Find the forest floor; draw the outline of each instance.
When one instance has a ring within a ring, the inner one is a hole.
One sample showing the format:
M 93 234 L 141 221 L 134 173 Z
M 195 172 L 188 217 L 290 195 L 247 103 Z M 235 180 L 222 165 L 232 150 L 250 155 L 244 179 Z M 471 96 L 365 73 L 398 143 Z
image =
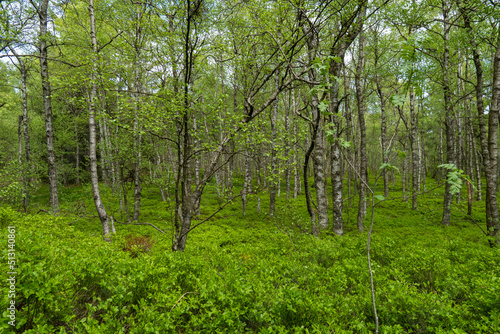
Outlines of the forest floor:
M 257 213 L 257 194 L 250 198 L 246 216 L 242 215 L 240 200 L 236 200 L 213 218 L 190 233 L 185 253 L 172 253 L 172 201 L 161 202 L 158 188 L 144 186 L 140 222 L 151 223 L 167 233 L 163 234 L 149 226 L 116 225 L 117 233 L 110 244 L 103 241 L 101 225 L 95 214 L 90 185 L 60 188 L 61 213 L 57 218 L 38 210 L 47 209 L 48 191 L 44 186 L 33 197 L 29 215 L 21 213 L 8 206 L 0 206 L 0 222 L 4 232 L 1 238 L 3 249 L 7 249 L 7 226 L 15 226 L 16 275 L 16 327 L 9 326 L 6 310 L 0 326 L 0 332 L 39 333 L 372 333 L 375 328 L 366 251 L 367 233 L 359 233 L 356 227 L 357 197 L 352 198 L 352 207 L 345 201 L 345 235 L 341 237 L 325 232 L 318 238 L 313 237 L 303 195 L 287 201 L 284 191 L 277 200 L 275 216 L 269 217 L 268 194 L 261 194 L 261 211 Z M 443 187 L 419 196 L 419 210 L 411 210 L 411 202 L 395 199 L 378 204 L 375 210 L 371 251 L 376 301 L 381 333 L 500 333 L 500 248 L 490 248 L 484 232 L 484 202 L 473 201 L 472 217 L 467 216 L 466 193 L 459 205 L 454 201 L 451 227 L 441 226 Z M 201 204 L 201 215 L 195 223 L 208 216 L 225 201 L 217 196 L 214 188 L 208 188 Z M 118 198 L 106 187 L 102 187 L 104 203 L 119 221 L 126 222 L 126 215 L 119 211 Z M 391 188 L 391 197 L 401 196 L 401 184 Z M 1 294 L 5 311 L 10 300 L 6 294 Z M 2 261 L 7 269 L 7 252 L 2 252 Z M 369 227 L 370 206 L 364 226 Z M 0 279 L 8 279 L 5 268 Z

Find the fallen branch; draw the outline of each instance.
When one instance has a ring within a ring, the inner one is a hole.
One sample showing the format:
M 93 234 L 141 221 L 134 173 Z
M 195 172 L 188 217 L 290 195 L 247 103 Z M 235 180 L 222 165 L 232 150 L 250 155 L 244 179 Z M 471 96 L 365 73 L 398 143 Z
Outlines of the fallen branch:
M 288 236 L 289 239 L 293 247 L 294 251 L 297 251 L 294 243 L 292 239 L 291 235 L 283 231 L 278 225 L 274 219 L 272 220 L 275 226 L 276 226 L 278 230 L 287 236 Z
M 235 199 L 242 196 L 242 193 L 238 194 L 240 195 L 236 195 L 228 199 L 227 201 L 208 217 L 199 223 L 198 223 L 185 232 L 179 237 L 178 238 L 179 240 L 190 232 L 197 227 L 204 223 L 208 221 L 218 213 L 222 210 Z M 247 194 L 251 194 L 255 193 L 255 191 L 254 192 L 250 192 Z
M 82 219 L 87 218 L 98 218 L 98 216 L 96 215 L 90 215 L 92 216 L 86 215 L 82 215 L 78 216 L 78 219 L 67 224 L 71 225 L 76 223 Z
M 488 236 L 488 235 L 475 219 L 473 218 L 471 214 L 465 213 L 465 211 L 464 211 L 458 207 L 456 208 L 463 214 L 467 216 L 468 220 L 468 221 L 472 221 L 482 232 L 484 235 Z
M 166 233 L 154 225 L 150 223 L 129 223 L 121 222 L 113 218 L 116 223 L 127 225 L 148 225 L 154 228 L 160 232 L 162 233 Z
M 175 307 L 181 300 L 182 298 L 188 294 L 200 294 L 197 292 L 187 292 L 185 293 L 184 293 L 172 307 L 170 311 L 172 311 Z

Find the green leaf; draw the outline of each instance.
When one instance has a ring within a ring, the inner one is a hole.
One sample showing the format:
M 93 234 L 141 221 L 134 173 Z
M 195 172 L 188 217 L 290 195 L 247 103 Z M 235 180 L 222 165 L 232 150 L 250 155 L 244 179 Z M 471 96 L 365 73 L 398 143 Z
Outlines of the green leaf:
M 345 138 L 340 138 L 339 141 L 340 146 L 344 148 L 349 148 L 353 145 L 352 144 L 351 142 L 344 139 Z
M 406 97 L 403 95 L 393 95 L 392 97 L 391 95 L 390 102 L 395 106 L 403 106 L 406 100 Z
M 388 163 L 383 163 L 380 167 L 379 169 L 381 170 L 385 169 L 389 171 L 395 170 L 395 171 L 399 172 L 399 169 L 395 166 Z
M 329 106 L 328 102 L 324 101 L 321 101 L 319 105 L 318 104 L 318 108 L 322 113 L 326 113 L 324 112 L 328 111 Z

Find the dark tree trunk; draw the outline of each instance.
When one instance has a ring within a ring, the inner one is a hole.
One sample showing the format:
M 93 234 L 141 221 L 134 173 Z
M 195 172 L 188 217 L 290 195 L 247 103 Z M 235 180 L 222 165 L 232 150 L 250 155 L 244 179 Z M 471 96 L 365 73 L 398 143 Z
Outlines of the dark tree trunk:
M 379 75 L 377 73 L 376 77 L 377 93 L 380 100 L 381 110 L 381 139 L 382 161 L 383 164 L 387 164 L 389 156 L 387 150 L 387 137 L 386 114 L 386 99 L 384 95 L 380 81 Z M 388 198 L 389 194 L 389 186 L 388 173 L 386 169 L 381 172 L 383 173 L 384 193 L 384 197 Z M 376 60 L 378 58 L 376 54 Z
M 485 169 L 487 190 L 486 191 L 486 218 L 487 228 L 489 235 L 496 238 L 496 243 L 500 245 L 500 227 L 498 205 L 497 195 L 498 179 L 498 131 L 499 121 L 500 99 L 500 30 L 497 39 L 496 51 L 493 57 L 493 78 L 491 103 L 489 112 L 488 139 L 489 162 Z
M 497 37 L 497 43 L 495 52 L 493 56 L 492 98 L 489 113 L 488 132 L 487 134 L 484 112 L 483 90 L 484 86 L 483 72 L 480 57 L 479 48 L 473 35 L 470 16 L 469 12 L 462 7 L 460 9 L 464 18 L 464 25 L 468 32 L 473 54 L 473 59 L 476 71 L 476 100 L 479 122 L 479 130 L 481 149 L 485 168 L 486 190 L 486 217 L 487 233 L 491 236 L 496 237 L 497 243 L 500 242 L 499 233 L 500 227 L 497 198 L 498 174 L 498 152 L 497 148 L 498 134 L 498 122 L 500 103 L 500 31 Z M 480 181 L 480 173 L 477 180 Z M 477 195 L 480 196 L 479 190 Z
M 360 149 L 359 164 L 360 168 L 359 171 L 360 179 L 359 202 L 357 221 L 358 231 L 363 232 L 364 227 L 363 222 L 366 210 L 366 185 L 368 180 L 367 175 L 367 165 L 366 142 L 365 108 L 364 93 L 362 78 L 362 73 L 364 69 L 365 62 L 364 49 L 365 40 L 363 32 L 360 32 L 359 38 L 358 61 L 356 68 L 355 81 L 358 113 L 359 133 L 359 141 Z

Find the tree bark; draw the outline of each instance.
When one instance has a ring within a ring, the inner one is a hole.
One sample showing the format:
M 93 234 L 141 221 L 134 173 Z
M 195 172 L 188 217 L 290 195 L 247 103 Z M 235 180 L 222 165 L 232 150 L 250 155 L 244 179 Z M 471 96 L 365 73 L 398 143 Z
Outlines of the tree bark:
M 481 150 L 485 167 L 486 191 L 486 217 L 487 233 L 491 236 L 496 237 L 497 243 L 500 242 L 499 235 L 500 226 L 497 199 L 498 173 L 497 175 L 498 161 L 497 141 L 498 139 L 498 120 L 500 104 L 500 31 L 497 37 L 497 43 L 493 59 L 492 98 L 489 112 L 488 133 L 487 132 L 484 111 L 483 91 L 484 85 L 483 73 L 479 50 L 473 34 L 470 16 L 467 10 L 462 7 L 459 7 L 464 18 L 464 25 L 469 35 L 469 41 L 472 47 L 473 59 L 476 71 L 476 102 L 478 114 Z M 478 174 L 478 182 L 482 178 Z M 480 196 L 479 190 L 477 195 Z
M 500 31 L 498 32 L 496 50 L 493 59 L 493 68 L 492 95 L 489 113 L 488 132 L 488 144 L 489 162 L 486 166 L 485 170 L 486 178 L 486 203 L 486 222 L 489 235 L 496 238 L 496 243 L 500 245 L 500 227 L 498 205 L 497 198 L 498 176 L 498 131 L 499 121 L 500 99 Z
M 424 140 L 424 135 L 422 131 L 420 134 L 419 148 L 420 146 L 420 157 L 419 155 L 420 163 L 420 172 L 421 178 L 418 191 L 420 192 L 421 191 L 420 184 L 422 184 L 424 192 L 426 189 L 426 183 L 427 169 L 426 156 Z
M 81 183 L 80 178 L 80 147 L 79 143 L 78 124 L 78 117 L 79 116 L 75 115 L 74 122 L 74 137 L 76 146 L 75 149 L 75 161 L 76 179 L 76 183 L 79 184 Z
M 294 187 L 293 198 L 297 198 L 300 192 L 301 180 L 300 181 L 299 158 L 299 148 L 298 143 L 299 139 L 298 132 L 298 121 L 297 117 L 293 117 L 293 128 L 294 136 L 293 134 L 294 146 L 294 154 L 293 158 L 294 172 Z M 297 106 L 295 98 L 295 91 L 291 90 L 292 98 L 292 102 L 293 114 L 296 115 L 298 106 Z
M 451 91 L 449 75 L 449 51 L 450 53 L 449 40 L 450 24 L 448 20 L 450 8 L 448 0 L 442 0 L 443 20 L 443 30 L 444 51 L 442 56 L 443 84 L 445 114 L 445 118 L 447 158 L 447 164 L 455 164 L 456 160 L 455 153 L 454 136 L 455 138 L 454 129 L 454 120 L 451 99 Z M 446 181 L 445 192 L 443 203 L 443 208 L 442 225 L 450 225 L 451 219 L 451 209 L 452 195 L 450 191 L 451 185 Z
M 89 148 L 90 154 L 89 158 L 90 162 L 91 179 L 93 195 L 95 206 L 102 224 L 104 240 L 109 242 L 111 241 L 110 237 L 111 231 L 107 213 L 101 198 L 98 181 L 98 175 L 96 149 L 97 148 L 95 114 L 95 99 L 97 95 L 96 77 L 97 67 L 96 69 L 97 57 L 97 46 L 95 26 L 94 9 L 93 0 L 89 0 L 89 7 L 90 29 L 93 57 L 91 73 L 91 89 L 89 99 Z
M 97 124 L 99 129 L 99 145 L 98 145 L 100 153 L 101 177 L 102 181 L 106 184 L 109 184 L 108 172 L 107 167 L 108 163 L 107 162 L 107 150 L 104 143 L 104 130 L 103 123 L 102 114 L 100 111 Z
M 16 53 L 15 48 L 9 47 L 10 51 L 14 54 L 18 62 L 18 66 L 21 76 L 22 109 L 23 113 L 20 117 L 19 138 L 19 144 L 20 150 L 19 155 L 21 171 L 23 175 L 23 205 L 25 212 L 30 202 L 31 174 L 32 169 L 30 160 L 31 156 L 30 139 L 29 133 L 28 122 L 27 77 L 27 70 L 23 59 Z M 23 164 L 22 158 L 23 154 L 22 149 L 22 137 L 24 137 L 24 149 L 25 163 Z
M 412 210 L 416 210 L 418 206 L 417 200 L 418 200 L 417 196 L 419 185 L 418 178 L 420 171 L 419 166 L 418 145 L 418 141 L 417 114 L 415 110 L 415 95 L 413 87 L 410 87 L 410 121 L 411 125 L 410 130 L 411 159 L 412 167 Z
M 290 160 L 289 153 L 290 155 L 290 108 L 291 108 L 290 104 L 290 100 L 288 98 L 288 103 L 286 107 L 285 116 L 285 143 L 284 145 L 286 161 L 285 162 L 286 166 L 285 171 L 286 195 L 287 200 L 290 198 L 291 184 L 290 185 L 291 177 Z M 288 94 L 294 94 L 290 90 Z
M 351 143 L 352 137 L 352 130 L 354 127 L 352 117 L 352 113 L 350 109 L 350 99 L 348 94 L 344 103 L 344 117 L 346 121 L 346 140 Z M 348 164 L 346 164 L 347 172 L 347 187 L 348 207 L 351 208 L 352 207 L 352 203 L 351 199 L 352 195 L 352 189 L 353 171 L 352 167 Z M 343 72 L 344 91 L 347 92 L 350 86 L 350 79 L 348 75 L 345 66 Z M 352 161 L 354 166 L 353 151 L 354 146 L 352 142 L 351 147 L 347 148 L 345 153 L 346 159 Z
M 381 112 L 381 139 L 382 161 L 383 164 L 387 164 L 389 156 L 387 150 L 387 136 L 386 113 L 386 99 L 384 95 L 380 81 L 379 75 L 377 73 L 376 78 L 377 93 L 380 100 Z M 383 174 L 384 192 L 384 196 L 386 199 L 389 195 L 389 187 L 388 172 L 384 167 Z M 376 62 L 378 58 L 378 49 L 379 48 L 375 49 L 376 55 Z
M 358 61 L 356 66 L 355 81 L 357 106 L 358 110 L 359 136 L 360 153 L 359 160 L 359 164 L 360 168 L 359 172 L 360 176 L 359 203 L 357 221 L 358 231 L 363 232 L 364 228 L 363 221 L 366 210 L 366 184 L 368 180 L 367 173 L 366 135 L 365 114 L 364 90 L 361 76 L 364 69 L 365 63 L 364 46 L 365 40 L 363 31 L 360 31 L 359 38 Z
M 277 137 L 276 132 L 278 112 L 278 99 L 276 99 L 273 104 L 270 120 L 271 132 L 271 172 L 269 184 L 270 204 L 269 213 L 270 217 L 275 215 L 276 196 L 276 189 L 278 182 L 278 176 L 277 146 Z M 276 76 L 275 81 L 276 87 L 278 84 L 278 79 Z
M 188 231 L 190 230 L 196 201 L 202 195 L 201 185 L 197 186 L 194 192 L 191 189 L 192 184 L 191 175 L 193 167 L 192 157 L 193 153 L 193 141 L 191 132 L 192 128 L 190 125 L 190 118 L 189 86 L 191 82 L 193 64 L 194 66 L 193 48 L 191 41 L 191 26 L 193 23 L 193 16 L 197 11 L 202 2 L 195 4 L 195 8 L 191 8 L 191 1 L 187 1 L 186 20 L 186 30 L 184 34 L 184 71 L 183 94 L 183 105 L 181 125 L 181 135 L 180 139 L 182 151 L 180 165 L 180 171 L 182 174 L 180 180 L 181 195 L 178 216 L 181 225 L 175 225 L 175 235 L 172 250 L 177 251 L 184 251 L 186 244 Z M 215 163 L 216 164 L 220 154 L 219 154 Z
M 23 141 L 22 130 L 23 116 L 19 114 L 18 121 L 18 162 L 20 174 L 21 182 L 24 183 L 23 180 L 24 179 L 23 174 Z
M 48 58 L 48 47 L 47 42 L 48 34 L 47 30 L 48 16 L 48 10 L 49 0 L 40 0 L 40 6 L 37 10 L 40 22 L 40 40 L 39 45 L 42 88 L 44 110 L 45 116 L 45 125 L 47 149 L 48 170 L 50 201 L 51 213 L 59 213 L 58 180 L 54 142 L 54 132 L 52 111 L 51 98 L 51 87 L 49 79 Z
M 134 166 L 134 206 L 133 221 L 139 221 L 142 192 L 142 188 L 140 176 L 140 171 L 142 159 L 142 152 L 141 148 L 142 144 L 142 130 L 139 121 L 139 114 L 142 97 L 141 95 L 143 90 L 142 79 L 142 55 L 141 55 L 143 39 L 143 34 L 141 24 L 144 13 L 140 3 L 141 9 L 136 12 L 136 22 L 134 44 L 134 76 L 134 85 L 135 89 L 134 100 L 134 120 L 133 124 L 134 134 L 134 151 L 136 155 L 136 160 Z
M 195 185 L 198 186 L 200 181 L 200 171 L 201 159 L 200 154 L 195 155 L 194 167 L 195 181 Z M 192 117 L 193 121 L 194 143 L 194 150 L 199 149 L 198 128 L 196 118 L 196 117 L 193 113 Z M 201 198 L 200 198 L 195 201 L 194 216 L 199 216 L 200 214 L 200 208 Z
M 343 181 L 344 170 L 342 164 L 340 139 L 342 128 L 342 117 L 339 116 L 340 104 L 339 97 L 339 83 L 335 78 L 330 89 L 330 110 L 331 112 L 330 121 L 333 126 L 334 132 L 333 143 L 330 148 L 331 154 L 331 171 L 332 193 L 332 218 L 333 232 L 337 235 L 343 235 Z M 363 23 L 366 13 L 366 3 L 360 1 L 357 14 L 358 23 L 352 24 L 349 20 L 341 19 L 342 30 L 346 30 L 345 33 L 336 44 L 333 45 L 330 51 L 331 55 L 340 59 L 331 59 L 329 73 L 337 79 L 341 76 L 344 65 L 344 60 L 346 51 L 363 29 Z
M 311 142 L 314 141 L 314 149 L 311 153 L 314 175 L 314 184 L 316 191 L 318 222 L 318 234 L 321 230 L 328 229 L 329 219 L 327 209 L 327 196 L 324 169 L 324 160 L 325 148 L 323 144 L 324 130 L 322 124 L 323 118 L 319 109 L 319 98 L 318 94 L 314 93 L 311 98 L 311 108 L 313 127 L 316 130 L 312 132 Z M 314 82 L 317 80 L 317 75 L 316 70 L 311 66 L 318 53 L 319 41 L 318 28 L 309 19 L 304 9 L 299 9 L 298 18 L 299 16 L 299 23 L 306 38 L 309 66 L 308 77 L 309 81 Z M 314 88 L 315 84 L 309 84 L 310 88 Z

